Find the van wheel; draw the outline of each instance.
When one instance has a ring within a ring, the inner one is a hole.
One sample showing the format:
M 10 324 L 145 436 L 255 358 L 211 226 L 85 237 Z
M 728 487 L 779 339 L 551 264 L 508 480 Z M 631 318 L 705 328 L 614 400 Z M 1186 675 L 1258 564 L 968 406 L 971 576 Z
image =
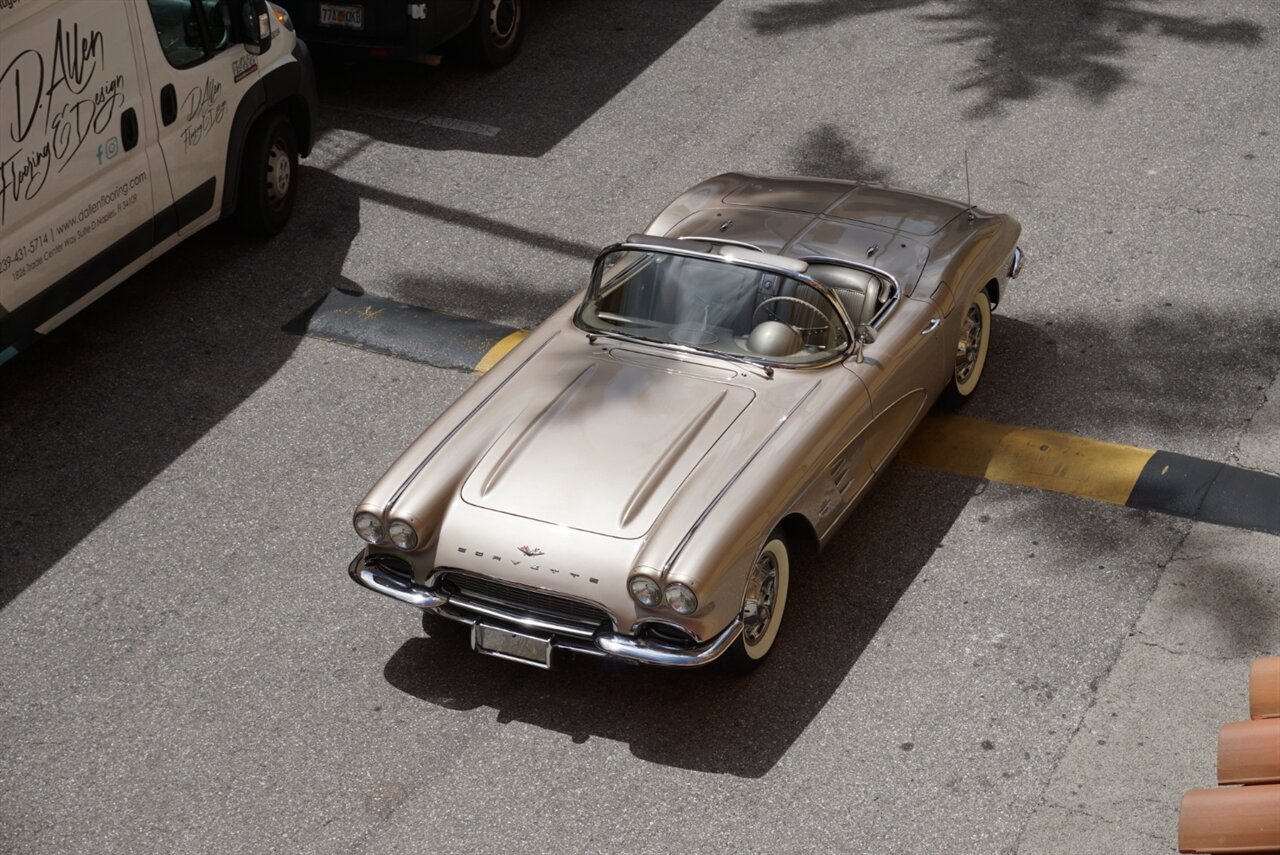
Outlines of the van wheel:
M 495 68 L 508 64 L 516 55 L 524 35 L 524 16 L 525 0 L 480 0 L 475 18 L 459 38 L 458 52 L 477 64 Z
M 261 118 L 250 132 L 244 151 L 236 215 L 240 227 L 248 233 L 261 236 L 272 236 L 281 231 L 289 219 L 295 202 L 298 171 L 298 159 L 296 137 L 292 123 L 287 116 L 277 113 Z

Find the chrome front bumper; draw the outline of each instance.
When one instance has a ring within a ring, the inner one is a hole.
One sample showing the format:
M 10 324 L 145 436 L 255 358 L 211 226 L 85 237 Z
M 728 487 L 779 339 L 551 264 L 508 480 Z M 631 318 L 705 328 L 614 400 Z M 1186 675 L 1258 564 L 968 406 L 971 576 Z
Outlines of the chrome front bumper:
M 678 648 L 619 633 L 587 630 L 582 627 L 517 613 L 494 604 L 459 595 L 451 595 L 419 586 L 364 559 L 366 555 L 362 550 L 351 562 L 347 572 L 357 584 L 396 600 L 458 622 L 474 626 L 478 622 L 497 627 L 507 627 L 545 636 L 554 648 L 641 664 L 681 668 L 704 666 L 717 659 L 736 641 L 742 630 L 741 620 L 737 618 L 719 634 L 702 645 L 690 648 Z
M 1025 255 L 1019 246 L 1015 246 L 1008 274 L 1009 279 L 1017 279 L 1021 272 L 1025 263 Z

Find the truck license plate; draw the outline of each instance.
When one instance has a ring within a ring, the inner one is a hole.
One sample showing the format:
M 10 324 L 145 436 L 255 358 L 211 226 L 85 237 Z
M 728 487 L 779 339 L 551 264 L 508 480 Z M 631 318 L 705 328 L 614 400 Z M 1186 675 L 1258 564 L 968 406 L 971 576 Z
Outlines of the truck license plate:
M 348 6 L 325 4 L 320 4 L 320 24 L 324 26 L 342 27 L 360 30 L 364 28 L 363 15 L 363 6 Z
M 551 668 L 551 644 L 549 639 L 489 625 L 477 622 L 473 624 L 472 637 L 472 648 L 480 653 L 532 665 L 546 669 Z

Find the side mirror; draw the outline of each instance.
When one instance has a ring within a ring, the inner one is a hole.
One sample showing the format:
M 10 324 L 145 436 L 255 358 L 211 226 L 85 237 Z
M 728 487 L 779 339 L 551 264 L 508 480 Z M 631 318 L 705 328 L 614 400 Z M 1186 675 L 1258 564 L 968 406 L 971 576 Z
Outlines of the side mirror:
M 247 51 L 252 54 L 259 55 L 269 50 L 271 43 L 271 13 L 266 0 L 242 0 L 241 10 L 244 39 Z
M 876 339 L 877 335 L 873 327 L 868 324 L 862 323 L 856 326 L 854 332 L 854 347 L 855 363 L 860 364 L 864 361 L 863 354 L 863 349 L 866 344 L 873 343 Z

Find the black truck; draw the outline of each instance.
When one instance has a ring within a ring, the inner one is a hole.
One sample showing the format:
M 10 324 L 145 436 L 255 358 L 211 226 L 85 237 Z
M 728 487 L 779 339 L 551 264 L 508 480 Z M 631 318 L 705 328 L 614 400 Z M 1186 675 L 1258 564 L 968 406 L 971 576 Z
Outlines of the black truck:
M 345 59 L 394 59 L 436 62 L 441 54 L 459 55 L 491 67 L 503 66 L 514 58 L 523 36 L 526 0 L 427 0 L 423 3 L 400 0 L 283 0 L 299 33 L 318 56 L 328 55 Z

